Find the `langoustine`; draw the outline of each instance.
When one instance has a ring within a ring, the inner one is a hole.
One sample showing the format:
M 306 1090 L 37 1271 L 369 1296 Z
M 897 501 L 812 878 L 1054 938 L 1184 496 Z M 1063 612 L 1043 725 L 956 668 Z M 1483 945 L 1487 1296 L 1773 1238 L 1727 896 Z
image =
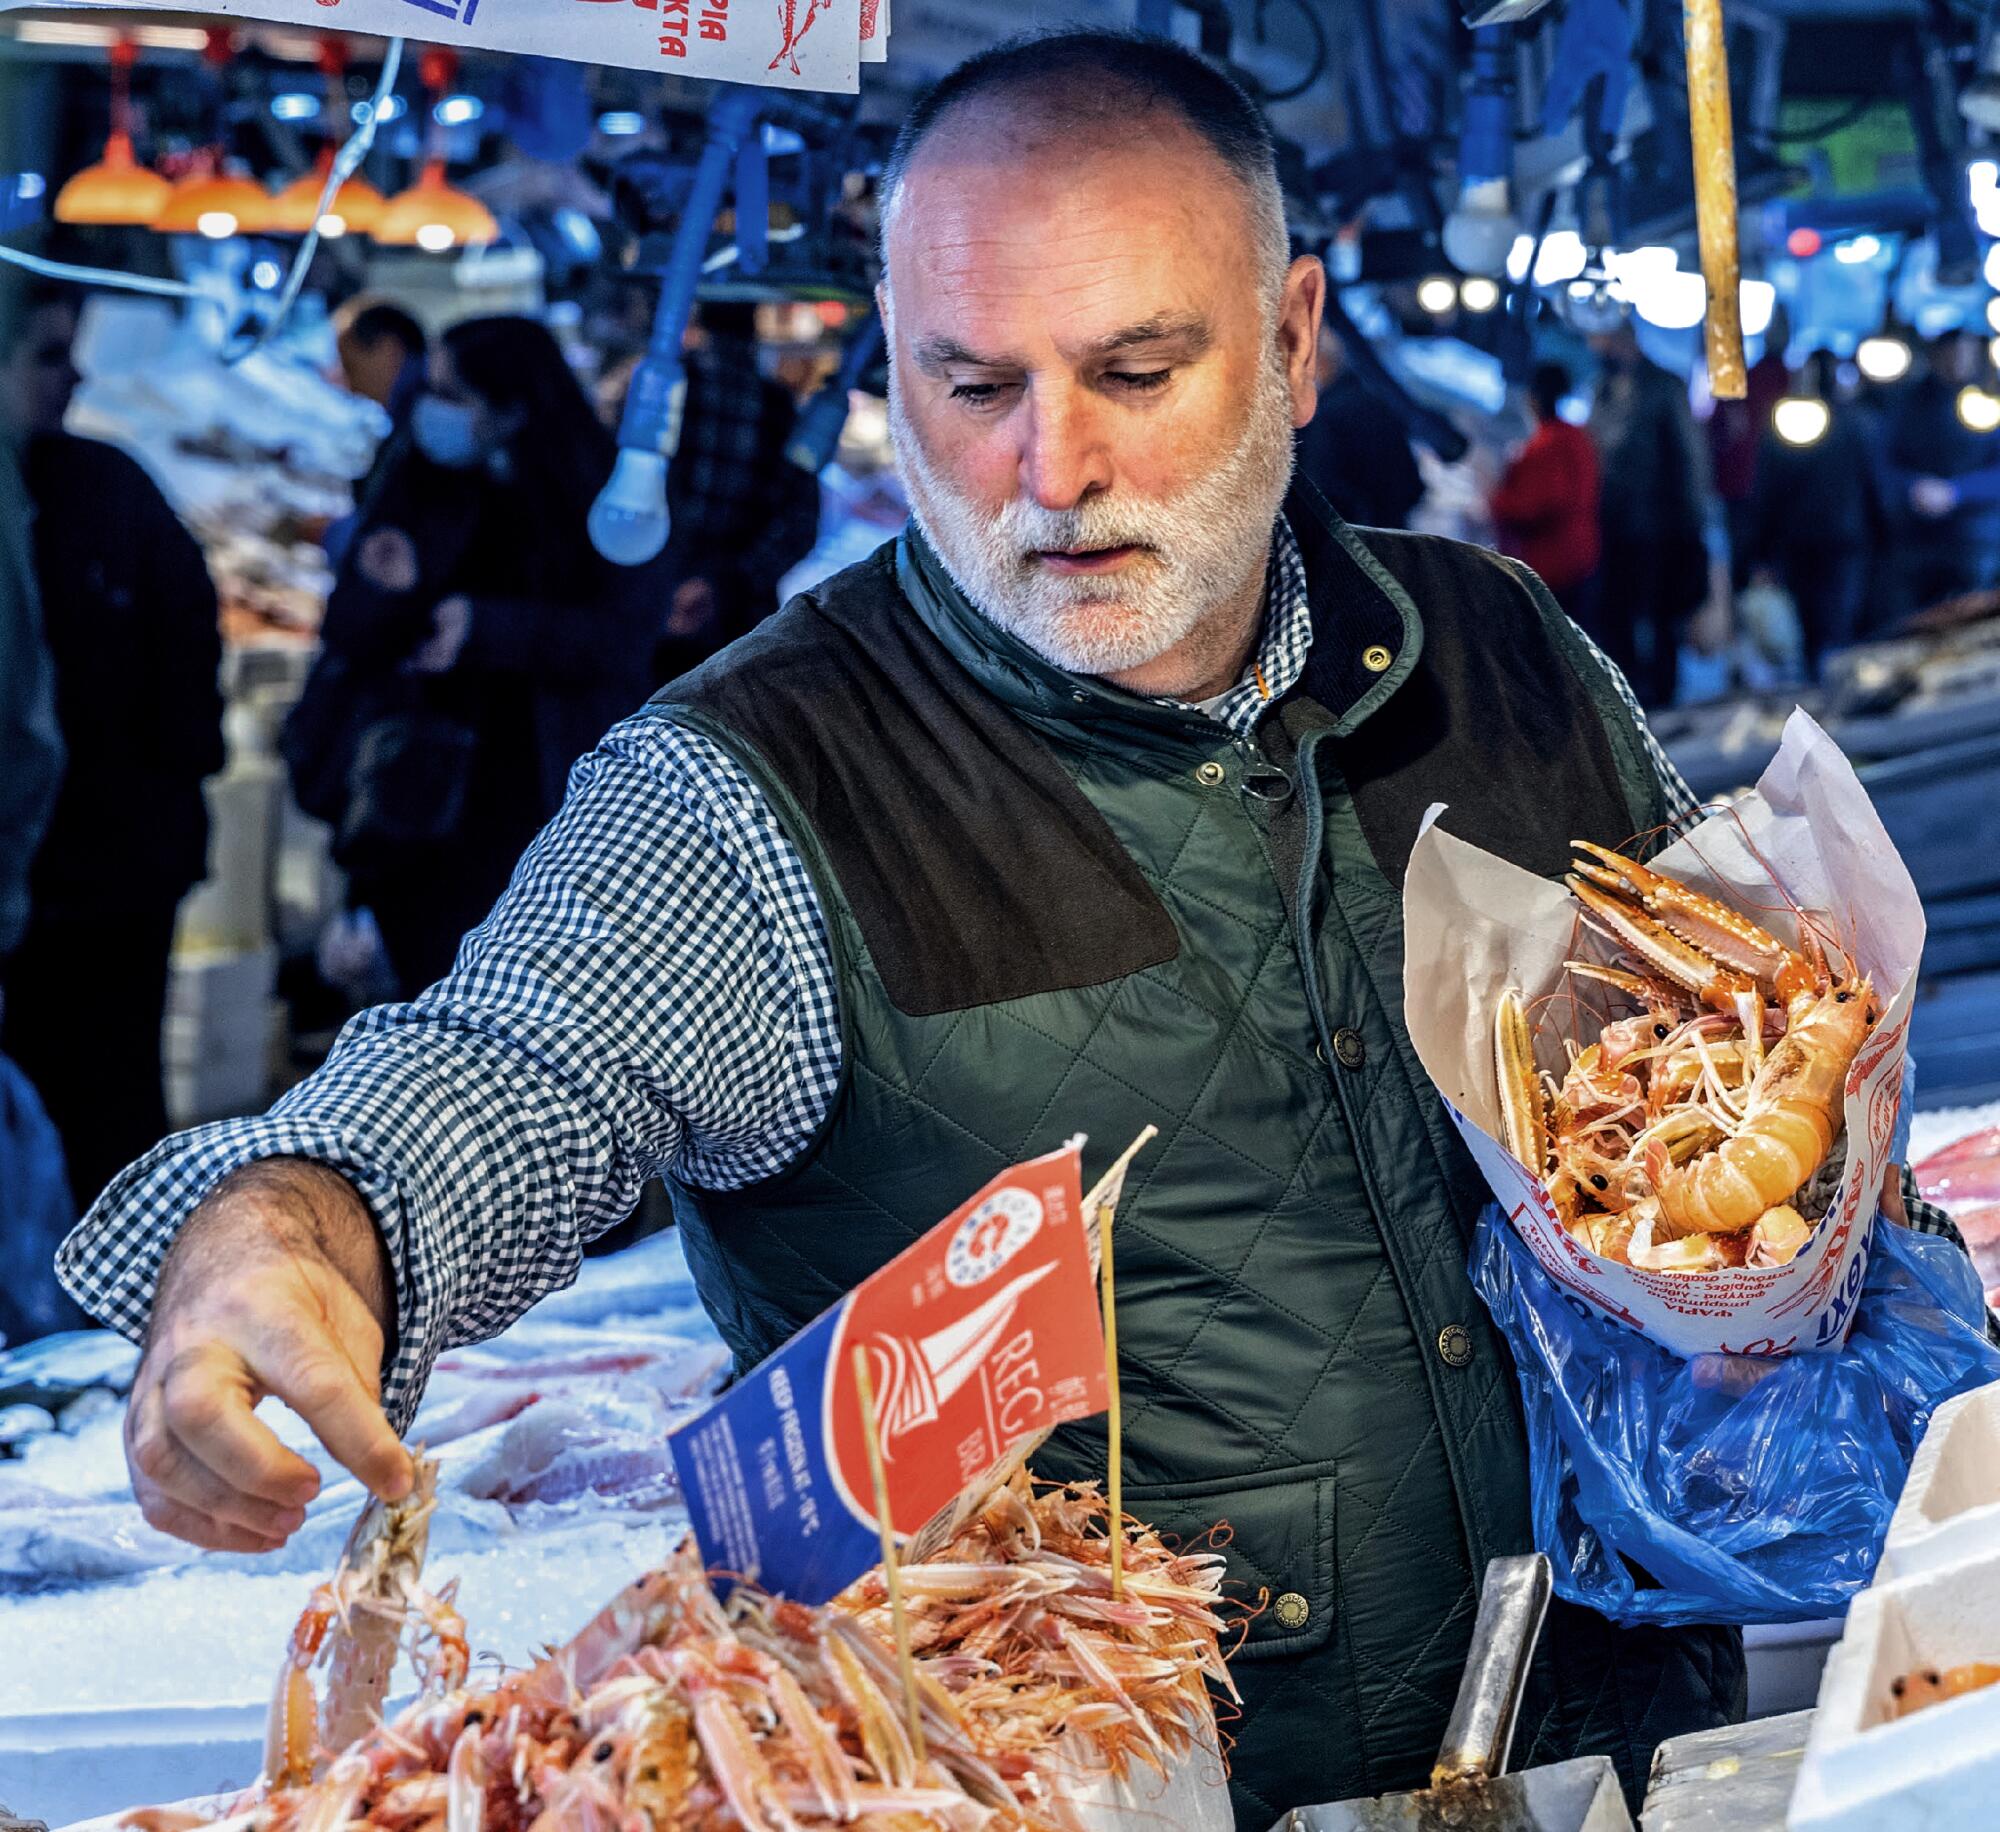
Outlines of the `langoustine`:
M 1214 1737 L 1208 1683 L 1232 1692 L 1220 1650 L 1220 1554 L 1171 1550 L 1149 1531 L 1125 1522 L 1124 1595 L 1111 1596 L 1107 1508 L 1091 1487 L 1043 1489 L 1015 1475 L 932 1561 L 906 1567 L 916 1623 L 926 1755 L 919 1760 L 905 1726 L 878 1572 L 825 1608 L 808 1608 L 741 1586 L 722 1602 L 688 1542 L 671 1562 L 628 1585 L 568 1642 L 532 1667 L 474 1687 L 456 1655 L 423 1662 L 424 1692 L 390 1721 L 377 1718 L 344 1746 L 305 1749 L 317 1778 L 297 1781 L 297 1761 L 238 1799 L 222 1822 L 232 1832 L 328 1832 L 365 1825 L 381 1832 L 663 1832 L 784 1832 L 865 1822 L 884 1832 L 1018 1828 L 1023 1832 L 1063 1832 L 1079 1823 L 1053 1773 L 1142 1762 L 1161 1770 Z M 357 1560 L 321 1590 L 347 1597 L 380 1536 L 409 1551 L 393 1517 L 357 1539 Z M 438 1632 L 412 1571 L 376 1585 L 403 1595 L 411 1629 Z M 317 1591 L 308 1618 L 327 1608 Z
M 1844 964 L 1836 971 L 1810 922 L 1802 921 L 1797 949 L 1730 906 L 1610 849 L 1579 841 L 1568 885 L 1590 928 L 1610 942 L 1625 965 L 1573 960 L 1566 965 L 1572 985 L 1609 992 L 1641 1009 L 1601 1025 L 1596 1039 L 1571 1051 L 1561 1080 L 1537 1070 L 1529 1008 L 1517 989 L 1504 993 L 1493 1016 L 1503 1144 L 1544 1180 L 1563 1225 L 1593 1252 L 1656 1271 L 1694 1272 L 1789 1263 L 1813 1232 L 1799 1204 L 1837 1142 L 1845 1078 L 1879 1013 L 1870 981 Z

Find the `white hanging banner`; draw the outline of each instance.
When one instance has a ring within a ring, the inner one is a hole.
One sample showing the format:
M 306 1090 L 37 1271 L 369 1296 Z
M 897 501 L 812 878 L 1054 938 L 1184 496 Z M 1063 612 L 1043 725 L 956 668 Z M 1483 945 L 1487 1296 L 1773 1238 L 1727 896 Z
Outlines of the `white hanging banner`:
M 209 0 L 200 13 L 222 20 L 264 20 L 317 31 L 404 37 L 472 51 L 518 53 L 750 85 L 844 93 L 858 90 L 863 0 Z M 170 12 L 185 18 L 187 7 L 176 0 L 121 0 L 115 8 L 75 7 L 65 11 Z M 0 12 L 14 10 L 20 0 L 0 0 Z M 886 28 L 886 3 L 879 24 Z

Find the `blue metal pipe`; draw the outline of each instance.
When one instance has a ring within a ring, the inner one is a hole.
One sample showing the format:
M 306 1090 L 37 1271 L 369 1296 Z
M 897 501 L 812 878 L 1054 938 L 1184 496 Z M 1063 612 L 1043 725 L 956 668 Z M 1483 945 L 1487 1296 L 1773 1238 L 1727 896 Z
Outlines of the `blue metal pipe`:
M 1513 100 L 1514 78 L 1512 28 L 1507 23 L 1480 27 L 1472 33 L 1471 79 L 1463 107 L 1459 155 L 1459 175 L 1462 186 L 1513 177 Z
M 837 371 L 800 412 L 784 455 L 790 463 L 816 476 L 832 458 L 849 414 L 850 393 L 883 350 L 883 327 L 879 316 L 871 314 L 867 322 L 848 339 Z

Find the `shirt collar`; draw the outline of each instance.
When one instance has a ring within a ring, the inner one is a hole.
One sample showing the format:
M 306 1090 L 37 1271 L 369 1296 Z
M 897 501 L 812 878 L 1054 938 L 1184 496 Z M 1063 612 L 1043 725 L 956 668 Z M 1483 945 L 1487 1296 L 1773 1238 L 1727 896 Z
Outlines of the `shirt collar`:
M 1199 713 L 1220 723 L 1237 736 L 1249 736 L 1268 703 L 1279 698 L 1297 683 L 1309 657 L 1313 637 L 1308 583 L 1300 547 L 1285 515 L 1280 514 L 1274 527 L 1266 580 L 1264 610 L 1257 653 L 1236 685 L 1200 705 L 1169 696 L 1161 696 L 1158 703 Z

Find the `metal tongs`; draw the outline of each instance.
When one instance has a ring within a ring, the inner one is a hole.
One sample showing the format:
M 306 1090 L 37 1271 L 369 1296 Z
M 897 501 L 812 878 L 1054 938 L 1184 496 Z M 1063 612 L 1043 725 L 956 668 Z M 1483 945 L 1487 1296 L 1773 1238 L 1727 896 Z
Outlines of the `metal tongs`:
M 1495 1559 L 1487 1567 L 1468 1660 L 1429 1789 L 1296 1809 L 1279 1821 L 1270 1832 L 1634 1832 L 1610 1758 L 1593 1755 L 1512 1775 L 1505 1774 L 1525 1682 L 1551 1596 L 1552 1576 L 1548 1559 L 1540 1553 Z

